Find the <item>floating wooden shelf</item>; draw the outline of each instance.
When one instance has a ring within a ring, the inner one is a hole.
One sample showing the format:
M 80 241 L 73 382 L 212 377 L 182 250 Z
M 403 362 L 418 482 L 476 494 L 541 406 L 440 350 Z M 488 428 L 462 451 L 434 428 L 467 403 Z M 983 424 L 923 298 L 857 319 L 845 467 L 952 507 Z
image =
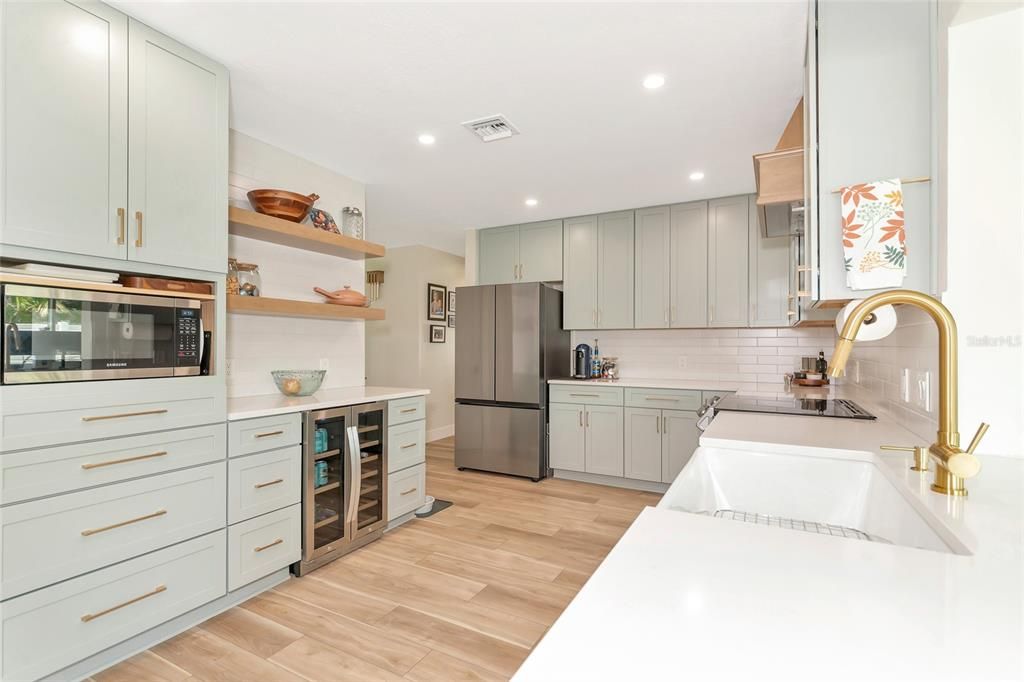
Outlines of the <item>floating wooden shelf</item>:
M 229 234 L 354 260 L 385 256 L 386 250 L 383 245 L 317 229 L 309 225 L 300 224 L 232 206 L 229 206 Z
M 227 312 L 232 313 L 292 317 L 320 318 L 344 320 L 385 320 L 385 311 L 381 309 L 363 307 L 336 305 L 323 303 L 263 297 L 227 295 Z

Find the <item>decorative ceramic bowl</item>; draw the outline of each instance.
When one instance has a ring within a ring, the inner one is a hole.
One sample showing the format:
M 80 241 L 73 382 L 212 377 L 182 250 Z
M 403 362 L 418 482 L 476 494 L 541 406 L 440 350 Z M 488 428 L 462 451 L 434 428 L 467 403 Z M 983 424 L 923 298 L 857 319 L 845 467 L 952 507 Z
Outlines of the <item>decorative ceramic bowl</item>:
M 318 390 L 326 374 L 326 370 L 277 370 L 271 372 L 272 376 L 277 387 L 283 394 L 290 397 L 309 396 Z

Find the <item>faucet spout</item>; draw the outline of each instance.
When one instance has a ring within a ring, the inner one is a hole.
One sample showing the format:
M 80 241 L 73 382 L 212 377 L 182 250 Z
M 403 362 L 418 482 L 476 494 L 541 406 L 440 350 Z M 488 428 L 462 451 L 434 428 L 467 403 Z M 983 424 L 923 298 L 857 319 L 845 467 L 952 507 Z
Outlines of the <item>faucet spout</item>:
M 980 463 L 974 455 L 961 449 L 958 427 L 957 344 L 957 326 L 952 314 L 940 301 L 926 294 L 911 290 L 892 290 L 870 296 L 853 309 L 842 328 L 831 360 L 830 375 L 836 377 L 843 374 L 860 327 L 875 310 L 886 305 L 909 305 L 925 311 L 935 323 L 938 330 L 938 351 L 939 355 L 938 374 L 938 430 L 936 440 L 929 448 L 929 452 L 939 465 L 935 481 L 948 474 L 961 479 L 976 476 L 980 468 Z

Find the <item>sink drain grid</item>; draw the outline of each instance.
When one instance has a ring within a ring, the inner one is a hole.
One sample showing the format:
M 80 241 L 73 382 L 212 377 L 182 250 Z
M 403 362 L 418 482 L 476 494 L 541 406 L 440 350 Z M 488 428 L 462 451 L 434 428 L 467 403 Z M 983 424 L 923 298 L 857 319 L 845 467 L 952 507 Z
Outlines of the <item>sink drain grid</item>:
M 888 540 L 864 532 L 856 529 L 830 524 L 792 519 L 756 513 L 727 509 L 718 509 L 712 515 L 713 517 L 775 527 L 846 538 L 891 544 Z

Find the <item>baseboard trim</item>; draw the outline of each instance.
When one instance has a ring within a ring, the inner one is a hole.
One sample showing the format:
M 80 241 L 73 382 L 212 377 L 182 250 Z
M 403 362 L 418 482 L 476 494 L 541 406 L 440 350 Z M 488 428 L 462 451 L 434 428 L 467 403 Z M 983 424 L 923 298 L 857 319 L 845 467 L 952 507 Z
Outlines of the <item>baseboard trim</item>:
M 665 493 L 671 484 L 646 481 L 582 472 L 554 469 L 552 477 L 556 478 L 629 489 L 658 493 Z
M 452 436 L 454 435 L 455 429 L 454 424 L 449 425 L 427 430 L 426 437 L 427 442 L 431 442 Z
M 114 665 L 153 647 L 269 589 L 290 579 L 289 567 L 285 567 L 263 578 L 126 640 L 43 678 L 48 681 L 84 680 Z

